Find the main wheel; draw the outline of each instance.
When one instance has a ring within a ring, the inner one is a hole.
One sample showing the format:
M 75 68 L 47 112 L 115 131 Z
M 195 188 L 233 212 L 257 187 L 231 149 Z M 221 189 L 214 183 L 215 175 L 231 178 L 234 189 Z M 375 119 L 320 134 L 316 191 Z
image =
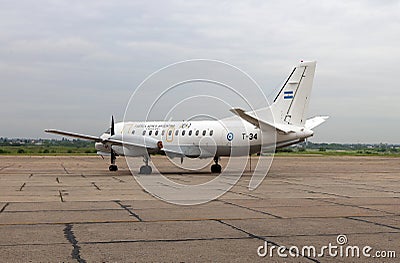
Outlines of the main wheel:
M 211 166 L 211 172 L 214 173 L 221 173 L 222 168 L 219 164 L 215 164 Z
M 109 171 L 117 171 L 118 169 L 117 165 L 113 164 L 109 166 Z
M 143 165 L 145 166 L 141 166 L 140 169 L 139 174 L 150 174 L 152 173 L 152 169 L 151 166 L 147 165 Z

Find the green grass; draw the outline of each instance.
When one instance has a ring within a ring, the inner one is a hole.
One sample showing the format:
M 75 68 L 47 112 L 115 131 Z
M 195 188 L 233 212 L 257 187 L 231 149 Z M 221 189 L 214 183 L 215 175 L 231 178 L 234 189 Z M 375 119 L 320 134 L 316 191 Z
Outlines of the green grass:
M 36 155 L 40 156 L 49 155 L 96 155 L 96 151 L 92 145 L 84 145 L 80 146 L 73 145 L 69 146 L 51 145 L 31 145 L 27 146 L 21 145 L 23 146 L 0 146 L 0 155 Z M 381 156 L 400 157 L 400 152 L 380 151 L 372 149 L 356 150 L 337 150 L 315 149 L 309 149 L 305 150 L 301 149 L 286 148 L 284 149 L 279 149 L 275 156 L 307 156 L 305 155 L 314 156 Z
M 382 152 L 370 150 L 357 150 L 351 151 L 345 150 L 347 151 L 341 150 L 323 150 L 325 151 L 317 150 L 306 150 L 304 151 L 280 152 L 275 153 L 278 156 L 297 156 L 301 155 L 328 156 L 381 156 L 400 157 L 400 153 L 386 152 Z
M 92 147 L 88 147 L 66 146 L 0 146 L 0 155 L 96 155 L 96 150 Z

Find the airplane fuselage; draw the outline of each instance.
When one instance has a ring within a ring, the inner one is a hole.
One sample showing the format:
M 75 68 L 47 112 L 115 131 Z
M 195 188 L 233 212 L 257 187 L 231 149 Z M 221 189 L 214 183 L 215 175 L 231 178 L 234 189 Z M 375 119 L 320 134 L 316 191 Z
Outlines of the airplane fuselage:
M 287 146 L 303 141 L 308 137 L 312 136 L 312 131 L 301 130 L 287 134 L 276 133 L 272 130 L 269 134 L 254 125 L 244 121 L 228 119 L 229 120 L 209 121 L 160 121 L 138 122 L 120 122 L 115 124 L 115 134 L 125 136 L 140 136 L 154 139 L 162 143 L 164 148 L 173 149 L 177 151 L 182 152 L 185 157 L 194 158 L 205 158 L 217 156 L 232 156 L 230 155 L 243 156 L 258 153 L 262 150 L 262 146 L 269 146 L 274 147 L 276 142 L 276 148 Z M 143 154 L 139 151 L 130 151 L 122 146 L 113 146 L 101 143 L 96 143 L 96 148 L 99 152 L 109 153 L 111 146 L 118 155 L 139 156 Z M 110 137 L 108 130 L 100 138 L 106 138 Z

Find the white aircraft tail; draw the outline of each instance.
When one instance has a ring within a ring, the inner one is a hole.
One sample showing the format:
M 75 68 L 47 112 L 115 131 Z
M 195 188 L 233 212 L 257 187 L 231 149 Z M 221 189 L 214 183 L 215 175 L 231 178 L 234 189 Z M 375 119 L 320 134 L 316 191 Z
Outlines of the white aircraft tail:
M 302 62 L 297 66 L 293 70 L 274 100 L 271 106 L 271 110 L 274 116 L 275 123 L 288 124 L 303 127 L 305 126 L 306 118 L 306 113 L 308 108 L 314 76 L 316 65 L 316 61 L 310 62 Z

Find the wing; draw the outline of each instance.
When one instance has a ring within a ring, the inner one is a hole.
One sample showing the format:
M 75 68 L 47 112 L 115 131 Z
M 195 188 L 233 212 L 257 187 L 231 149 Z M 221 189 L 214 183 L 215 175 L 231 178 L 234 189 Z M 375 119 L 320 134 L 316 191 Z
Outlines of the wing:
M 146 149 L 153 150 L 162 148 L 162 144 L 160 145 L 158 140 L 152 138 L 150 137 L 142 136 L 124 135 L 126 136 L 118 135 L 114 135 L 107 138 L 103 138 L 96 136 L 82 134 L 71 132 L 53 129 L 46 129 L 45 132 L 72 137 L 78 138 L 86 140 L 90 140 L 96 142 L 100 142 L 104 144 L 116 145 L 123 146 L 130 146 L 146 148 Z
M 45 132 L 47 133 L 51 133 L 61 135 L 78 138 L 82 139 L 89 140 L 97 142 L 102 142 L 102 140 L 100 137 L 96 136 L 87 135 L 71 132 L 64 131 L 60 130 L 52 129 L 46 129 Z

